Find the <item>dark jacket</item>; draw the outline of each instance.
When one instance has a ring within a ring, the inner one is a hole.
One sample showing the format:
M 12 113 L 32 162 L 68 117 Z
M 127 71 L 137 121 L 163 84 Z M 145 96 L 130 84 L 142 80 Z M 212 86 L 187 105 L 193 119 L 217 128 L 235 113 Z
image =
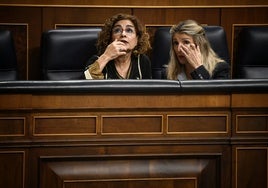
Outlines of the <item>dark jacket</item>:
M 151 67 L 151 62 L 147 55 L 141 54 L 137 56 L 132 55 L 131 60 L 131 65 L 130 67 L 128 79 L 150 79 L 152 78 Z M 122 79 L 120 75 L 117 73 L 114 61 L 109 61 L 103 70 L 102 72 L 104 76 L 104 79 Z M 94 56 L 88 60 L 86 70 L 88 67 L 88 66 L 95 62 L 98 58 L 98 56 Z
M 230 77 L 230 67 L 228 63 L 224 62 L 219 62 L 221 63 L 218 63 L 213 71 L 211 78 L 209 74 L 209 73 L 205 68 L 203 65 L 194 70 L 191 74 L 192 78 L 197 80 L 199 79 L 203 80 L 208 79 L 229 79 Z

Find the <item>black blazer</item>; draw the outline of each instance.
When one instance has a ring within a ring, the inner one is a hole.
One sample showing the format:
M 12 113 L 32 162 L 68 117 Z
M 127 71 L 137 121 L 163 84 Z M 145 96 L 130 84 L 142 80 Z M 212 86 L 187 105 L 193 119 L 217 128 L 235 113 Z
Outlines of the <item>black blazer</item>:
M 213 71 L 211 78 L 209 74 L 209 73 L 205 68 L 203 65 L 194 70 L 191 74 L 192 78 L 195 79 L 214 79 L 229 79 L 230 77 L 230 67 L 228 63 L 224 62 L 219 62 L 221 63 L 218 63 Z

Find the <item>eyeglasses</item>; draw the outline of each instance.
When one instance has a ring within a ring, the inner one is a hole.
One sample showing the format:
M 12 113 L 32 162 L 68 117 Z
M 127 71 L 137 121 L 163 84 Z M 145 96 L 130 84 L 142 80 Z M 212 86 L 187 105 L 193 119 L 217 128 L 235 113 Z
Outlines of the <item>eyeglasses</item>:
M 127 35 L 131 35 L 135 34 L 135 30 L 134 29 L 129 27 L 125 29 L 123 29 L 120 27 L 114 27 L 112 31 L 114 35 L 122 35 L 125 30 L 125 34 Z

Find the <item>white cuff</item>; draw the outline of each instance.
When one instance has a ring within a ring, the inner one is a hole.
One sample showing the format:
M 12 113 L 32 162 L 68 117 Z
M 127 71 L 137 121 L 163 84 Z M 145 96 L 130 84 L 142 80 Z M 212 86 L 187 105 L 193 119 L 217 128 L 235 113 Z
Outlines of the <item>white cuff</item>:
M 84 71 L 85 78 L 88 79 L 93 79 L 91 75 L 87 69 L 86 71 Z

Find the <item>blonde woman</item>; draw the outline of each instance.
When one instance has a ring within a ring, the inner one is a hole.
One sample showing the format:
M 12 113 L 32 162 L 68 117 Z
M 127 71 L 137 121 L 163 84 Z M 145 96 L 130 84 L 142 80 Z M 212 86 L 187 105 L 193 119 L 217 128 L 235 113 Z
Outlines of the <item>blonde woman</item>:
M 206 79 L 228 79 L 230 76 L 229 64 L 227 63 L 216 54 L 211 47 L 207 38 L 206 39 L 204 28 L 195 21 L 193 20 L 185 20 L 177 25 L 172 27 L 170 31 L 171 35 L 171 40 L 172 46 L 170 52 L 170 60 L 168 64 L 167 73 L 167 79 L 176 80 Z

